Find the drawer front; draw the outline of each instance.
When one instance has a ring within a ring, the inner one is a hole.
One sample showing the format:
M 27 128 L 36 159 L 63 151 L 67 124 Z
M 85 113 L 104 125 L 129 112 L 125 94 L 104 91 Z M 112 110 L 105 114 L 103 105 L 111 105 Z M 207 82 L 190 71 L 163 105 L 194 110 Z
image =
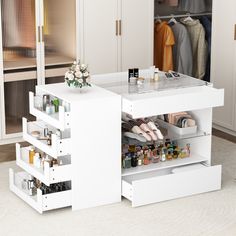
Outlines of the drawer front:
M 173 90 L 153 93 L 146 94 L 142 94 L 134 95 L 123 97 L 122 102 L 122 111 L 130 115 L 134 118 L 147 117 L 161 114 L 172 113 L 181 111 L 185 111 L 202 109 L 221 106 L 224 104 L 224 89 L 216 89 L 211 87 L 205 86 L 200 86 L 200 87 L 180 89 Z
M 206 192 L 210 191 L 219 190 L 221 187 L 221 173 L 222 169 L 221 165 L 216 166 L 201 168 L 196 170 L 188 171 L 176 174 L 171 174 L 162 176 L 143 179 L 141 180 L 133 181 L 130 187 L 130 191 L 133 192 L 129 194 L 132 201 L 132 206 L 135 207 L 152 203 L 159 202 L 182 197 Z

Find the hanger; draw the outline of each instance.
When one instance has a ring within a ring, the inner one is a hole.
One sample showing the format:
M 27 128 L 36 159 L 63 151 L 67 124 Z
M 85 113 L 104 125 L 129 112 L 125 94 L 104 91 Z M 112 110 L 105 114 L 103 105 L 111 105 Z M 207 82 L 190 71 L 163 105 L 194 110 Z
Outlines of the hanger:
M 161 23 L 162 21 L 160 18 L 160 16 L 157 16 L 155 20 L 155 23 Z
M 189 21 L 193 21 L 193 19 L 190 14 L 190 13 L 185 14 L 188 16 L 182 21 L 186 22 Z
M 168 23 L 168 24 L 172 23 L 176 24 L 177 23 L 176 19 L 175 19 L 173 14 L 171 14 L 171 18 Z

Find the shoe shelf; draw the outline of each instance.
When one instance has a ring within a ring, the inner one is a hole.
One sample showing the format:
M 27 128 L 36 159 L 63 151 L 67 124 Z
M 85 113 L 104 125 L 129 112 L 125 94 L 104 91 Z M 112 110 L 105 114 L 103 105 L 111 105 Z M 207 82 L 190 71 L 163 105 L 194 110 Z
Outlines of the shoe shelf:
M 35 97 L 33 92 L 29 92 L 29 99 L 30 113 L 39 119 L 63 131 L 64 130 L 70 128 L 70 112 L 66 112 L 64 107 L 63 106 L 59 106 L 59 112 L 49 115 L 45 112 L 38 110 L 34 105 Z
M 40 140 L 32 136 L 31 133 L 33 131 L 39 131 L 42 135 L 43 133 L 43 129 L 48 126 L 42 121 L 27 122 L 27 118 L 22 118 L 23 134 L 23 136 L 24 140 L 30 143 L 39 149 L 43 151 L 54 158 L 61 156 L 69 155 L 70 153 L 70 138 L 60 139 L 57 135 L 53 134 L 51 136 L 51 145 L 48 145 L 46 140 Z
M 28 204 L 33 208 L 40 213 L 51 210 L 70 206 L 72 205 L 72 201 L 71 192 L 73 190 L 68 190 L 60 192 L 52 193 L 43 195 L 41 190 L 37 188 L 37 192 L 35 196 L 31 196 L 26 193 L 20 188 L 15 183 L 16 179 L 14 171 L 11 167 L 9 170 L 9 180 L 10 190 L 13 192 L 20 198 Z
M 192 152 L 190 157 L 189 157 L 170 160 L 163 162 L 156 163 L 152 163 L 148 165 L 144 165 L 135 167 L 133 167 L 126 169 L 122 169 L 122 174 L 123 178 L 125 176 L 134 175 L 142 173 L 149 172 L 166 169 L 180 166 L 198 163 L 202 162 L 207 161 L 207 158 L 196 154 L 192 154 Z
M 27 161 L 29 154 L 29 147 L 22 147 L 17 142 L 16 147 L 16 161 L 17 165 L 40 181 L 49 186 L 50 184 L 68 181 L 72 179 L 71 172 L 71 164 L 67 164 L 55 167 L 50 167 L 48 162 L 44 162 L 44 168 L 42 167 L 38 168 L 32 164 L 31 164 Z M 63 159 L 66 161 L 67 157 Z

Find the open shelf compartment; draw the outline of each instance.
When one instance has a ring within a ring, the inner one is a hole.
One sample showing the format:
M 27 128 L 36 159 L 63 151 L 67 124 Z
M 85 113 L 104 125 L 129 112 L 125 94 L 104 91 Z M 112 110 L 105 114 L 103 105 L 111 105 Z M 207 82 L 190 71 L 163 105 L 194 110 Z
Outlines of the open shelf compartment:
M 57 135 L 53 134 L 52 135 L 51 139 L 52 137 L 51 145 L 47 145 L 46 141 L 44 140 L 39 140 L 31 135 L 30 133 L 33 131 L 39 131 L 40 133 L 44 133 L 43 132 L 44 127 L 47 127 L 45 123 L 42 121 L 27 122 L 27 118 L 22 118 L 23 134 L 23 136 L 24 140 L 30 143 L 36 147 L 54 158 L 56 158 L 60 156 L 65 156 L 70 154 L 70 138 L 60 139 Z
M 45 184 L 49 186 L 50 184 L 62 182 L 71 180 L 71 164 L 68 164 L 56 167 L 50 167 L 48 162 L 47 161 L 44 165 L 44 170 L 43 167 L 38 168 L 33 165 L 34 164 L 30 164 L 26 161 L 29 155 L 29 147 L 22 147 L 17 142 L 16 147 L 16 161 L 17 165 L 30 174 Z
M 66 112 L 64 107 L 63 106 L 59 106 L 59 112 L 51 115 L 49 115 L 45 112 L 39 110 L 34 107 L 34 103 L 35 97 L 33 92 L 29 92 L 29 97 L 30 113 L 39 119 L 63 131 L 64 130 L 70 128 L 70 112 Z
M 41 214 L 46 211 L 47 211 L 60 208 L 68 207 L 72 205 L 72 196 L 71 198 L 72 193 L 71 190 L 48 194 L 43 195 L 41 190 L 37 188 L 37 194 L 34 196 L 30 196 L 21 189 L 15 185 L 15 175 L 14 170 L 10 168 L 9 171 L 9 180 L 10 190 L 13 192 L 20 198 Z

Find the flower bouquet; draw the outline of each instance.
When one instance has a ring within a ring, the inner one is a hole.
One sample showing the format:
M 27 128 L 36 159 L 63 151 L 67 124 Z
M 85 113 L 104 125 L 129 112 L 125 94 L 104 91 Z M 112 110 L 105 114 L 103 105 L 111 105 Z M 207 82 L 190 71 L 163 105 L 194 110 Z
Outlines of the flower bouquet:
M 69 87 L 76 88 L 90 87 L 92 85 L 87 82 L 88 78 L 89 80 L 90 75 L 88 70 L 88 66 L 84 64 L 80 64 L 80 60 L 79 62 L 74 61 L 72 65 L 69 69 L 65 74 L 65 81 Z

